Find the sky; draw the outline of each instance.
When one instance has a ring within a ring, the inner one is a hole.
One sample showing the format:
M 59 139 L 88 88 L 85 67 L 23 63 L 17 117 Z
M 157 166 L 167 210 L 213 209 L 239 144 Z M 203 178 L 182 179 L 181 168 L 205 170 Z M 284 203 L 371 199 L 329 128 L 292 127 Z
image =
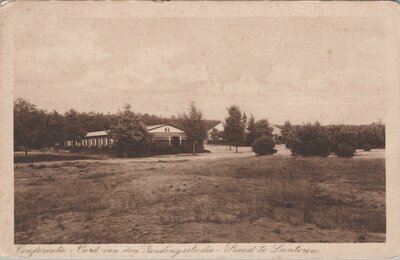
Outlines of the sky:
M 319 121 L 324 124 L 338 123 L 353 124 L 362 124 L 384 119 L 384 82 L 385 72 L 383 23 L 372 18 L 297 18 L 273 17 L 214 18 L 95 18 L 81 19 L 53 16 L 46 19 L 39 17 L 27 17 L 15 26 L 14 41 L 14 98 L 23 97 L 43 109 L 64 112 L 71 108 L 81 111 L 109 112 L 114 113 L 123 107 L 124 103 L 129 103 L 135 112 L 155 114 L 168 117 L 183 112 L 193 100 L 206 118 L 224 120 L 229 105 L 237 105 L 248 115 L 253 114 L 256 119 L 267 118 L 271 123 L 280 124 L 287 120 L 296 123 Z

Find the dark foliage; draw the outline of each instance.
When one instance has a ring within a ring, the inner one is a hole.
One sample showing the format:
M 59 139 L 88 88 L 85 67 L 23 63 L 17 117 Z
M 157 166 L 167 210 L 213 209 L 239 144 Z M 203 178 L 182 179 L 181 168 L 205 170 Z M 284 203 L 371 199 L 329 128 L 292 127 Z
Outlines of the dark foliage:
M 223 135 L 226 142 L 232 145 L 236 146 L 236 150 L 237 152 L 237 147 L 244 142 L 245 142 L 245 123 L 242 117 L 242 115 L 241 111 L 238 106 L 232 106 L 228 108 L 228 116 L 225 120 L 225 126 Z
M 355 150 L 351 145 L 345 144 L 339 144 L 335 152 L 338 157 L 353 157 L 355 152 Z
M 194 103 L 191 103 L 188 111 L 179 116 L 180 121 L 182 126 L 182 128 L 185 132 L 187 139 L 192 145 L 192 151 L 195 155 L 198 144 L 202 144 L 207 137 L 207 132 L 204 121 L 202 117 L 202 112 L 196 107 Z
M 151 156 L 152 155 L 163 155 L 174 154 L 178 154 L 180 151 L 181 150 L 177 147 L 172 146 L 167 142 L 153 142 L 150 147 Z
M 255 153 L 259 155 L 270 155 L 275 153 L 278 151 L 273 147 L 275 147 L 275 143 L 272 137 L 266 136 L 264 136 L 256 138 L 252 145 L 252 148 Z
M 371 145 L 367 143 L 365 145 L 364 143 L 363 150 L 366 151 L 371 151 Z
M 292 154 L 296 155 L 309 156 L 328 156 L 330 153 L 330 142 L 329 137 L 324 127 L 323 127 L 317 122 L 313 124 L 306 124 L 302 126 L 297 128 L 295 132 L 292 140 L 290 140 L 290 143 Z
M 332 125 L 326 126 L 331 143 L 331 149 L 334 153 L 336 151 L 338 144 L 346 144 L 358 149 L 364 149 L 364 146 L 370 147 L 370 149 L 375 148 L 385 148 L 385 125 L 380 122 L 367 125 Z

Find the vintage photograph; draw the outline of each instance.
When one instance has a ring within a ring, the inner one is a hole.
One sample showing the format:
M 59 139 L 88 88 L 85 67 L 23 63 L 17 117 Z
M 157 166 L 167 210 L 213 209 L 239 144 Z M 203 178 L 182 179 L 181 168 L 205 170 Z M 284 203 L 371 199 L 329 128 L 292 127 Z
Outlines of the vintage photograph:
M 385 108 L 385 45 L 385 21 L 378 17 L 289 17 L 281 16 L 259 17 L 200 17 L 103 17 L 35 16 L 26 11 L 14 26 L 13 43 L 13 68 L 14 230 L 14 244 L 94 244 L 193 243 L 384 243 L 386 239 L 386 219 Z

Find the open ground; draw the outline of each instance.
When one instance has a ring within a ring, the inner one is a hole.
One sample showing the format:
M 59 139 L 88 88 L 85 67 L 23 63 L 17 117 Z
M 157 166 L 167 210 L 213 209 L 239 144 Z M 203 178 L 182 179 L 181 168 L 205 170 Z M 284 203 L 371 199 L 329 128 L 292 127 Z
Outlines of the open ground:
M 39 244 L 64 243 L 197 243 L 254 242 L 384 242 L 386 229 L 385 204 L 385 165 L 384 152 L 375 150 L 370 153 L 359 152 L 353 159 L 331 157 L 325 158 L 311 157 L 307 158 L 287 156 L 287 151 L 280 145 L 278 154 L 271 156 L 256 156 L 247 147 L 239 148 L 240 153 L 235 154 L 226 147 L 210 147 L 212 153 L 195 156 L 187 155 L 163 156 L 149 158 L 61 161 L 15 164 L 15 243 Z

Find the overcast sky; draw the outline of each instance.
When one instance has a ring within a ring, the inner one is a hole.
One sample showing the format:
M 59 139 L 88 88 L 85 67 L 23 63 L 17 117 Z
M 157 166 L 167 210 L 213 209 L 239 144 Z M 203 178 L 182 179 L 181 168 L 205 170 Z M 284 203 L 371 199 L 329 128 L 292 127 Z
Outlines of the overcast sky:
M 176 115 L 194 101 L 208 119 L 224 119 L 229 105 L 235 104 L 248 114 L 253 114 L 257 119 L 266 118 L 277 125 L 289 119 L 293 124 L 318 120 L 324 124 L 335 123 L 370 123 L 379 119 L 384 120 L 384 83 L 385 67 L 382 46 L 384 42 L 384 28 L 382 24 L 369 18 L 346 19 L 340 18 L 239 18 L 179 18 L 79 19 L 50 17 L 46 19 L 27 18 L 18 24 L 14 36 L 14 62 L 15 96 L 26 98 L 41 108 L 63 112 L 70 108 L 80 111 L 115 112 L 128 102 L 135 112 L 148 113 L 166 116 Z

